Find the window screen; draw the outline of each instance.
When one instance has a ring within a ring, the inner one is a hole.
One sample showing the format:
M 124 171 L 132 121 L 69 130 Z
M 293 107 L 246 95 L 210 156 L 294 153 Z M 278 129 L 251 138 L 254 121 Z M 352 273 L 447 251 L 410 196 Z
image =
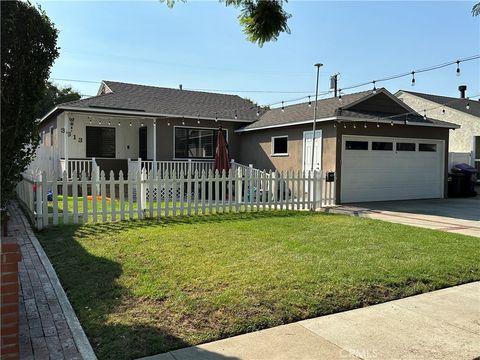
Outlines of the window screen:
M 368 141 L 346 141 L 346 150 L 368 150 Z
M 96 127 L 86 126 L 86 157 L 113 158 L 115 158 L 115 128 L 103 127 Z
M 374 142 L 376 141 L 372 142 L 372 150 L 390 151 L 393 150 L 393 143 L 389 142 Z
M 437 150 L 437 145 L 435 144 L 430 144 L 420 143 L 419 146 L 419 151 L 426 152 L 436 152 Z
M 396 143 L 396 150 L 399 151 L 415 151 L 416 147 L 415 143 Z
M 277 137 L 272 139 L 273 143 L 273 154 L 287 154 L 288 152 L 288 137 Z

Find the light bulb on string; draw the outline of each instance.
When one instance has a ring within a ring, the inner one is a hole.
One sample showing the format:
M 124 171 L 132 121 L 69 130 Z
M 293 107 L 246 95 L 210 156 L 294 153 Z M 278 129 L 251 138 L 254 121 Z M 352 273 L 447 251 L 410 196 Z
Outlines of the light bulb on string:
M 129 124 L 130 128 L 132 126 L 132 122 L 130 120 Z
M 284 101 L 282 101 L 282 105 L 281 110 L 283 113 L 285 110 L 284 105 Z
M 256 116 L 258 117 L 260 114 L 259 108 L 258 110 L 257 108 Z
M 356 128 L 356 124 L 354 122 L 353 124 L 353 128 Z
M 121 126 L 120 120 L 118 123 L 118 126 Z
M 391 126 L 395 126 L 394 125 L 393 119 L 390 123 Z
M 333 127 L 336 128 L 337 126 L 335 120 L 333 123 Z
M 170 126 L 171 125 L 169 120 L 167 123 L 167 126 Z
M 376 86 L 376 81 L 371 82 L 373 83 L 373 91 L 372 89 L 374 95 L 375 94 L 376 94 L 377 91 Z
M 182 125 L 185 125 L 185 120 L 182 116 Z
M 308 102 L 308 106 L 311 107 L 312 106 L 311 102 L 311 98 L 310 100 L 311 96 L 308 96 L 309 101 Z
M 416 83 L 415 78 L 415 72 L 413 71 L 410 73 L 412 74 L 411 85 L 411 86 L 415 86 L 415 81 Z
M 101 125 L 101 120 L 99 120 L 99 125 Z
M 238 117 L 236 109 L 235 111 L 235 115 L 234 116 L 236 120 Z
M 378 129 L 380 127 L 380 125 L 377 121 L 377 123 L 376 125 Z
M 423 119 L 426 120 L 427 120 L 427 116 L 426 111 L 425 109 L 424 112 Z
M 338 100 L 341 101 L 342 101 L 342 98 L 341 89 L 339 89 L 339 93 Z
M 460 76 L 460 69 L 459 64 L 460 66 L 460 62 L 458 59 L 456 62 L 457 66 L 456 73 L 457 78 L 458 77 Z
M 92 124 L 92 119 L 90 117 L 89 122 L 89 124 Z
M 200 119 L 199 118 L 200 114 L 197 114 L 197 124 L 200 124 Z
M 216 113 L 215 116 L 215 122 L 218 122 L 218 113 Z
M 111 121 L 109 119 L 108 124 L 109 125 L 111 125 Z
M 345 122 L 343 127 L 346 128 L 346 125 Z
M 470 105 L 469 100 L 466 105 L 466 109 L 469 110 L 470 109 Z
M 367 128 L 367 123 L 365 121 L 364 126 L 364 128 Z

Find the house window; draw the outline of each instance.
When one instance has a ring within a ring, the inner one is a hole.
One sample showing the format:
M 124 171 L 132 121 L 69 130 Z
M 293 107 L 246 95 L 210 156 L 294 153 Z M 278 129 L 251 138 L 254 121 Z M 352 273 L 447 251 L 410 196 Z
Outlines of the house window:
M 416 147 L 416 144 L 414 143 L 396 143 L 396 150 L 399 151 L 415 151 Z
M 217 140 L 218 129 L 193 128 L 181 127 L 175 127 L 174 134 L 174 148 L 175 158 L 208 158 L 213 159 L 214 157 Z M 227 140 L 227 131 L 223 130 L 225 139 Z
M 420 143 L 419 146 L 419 151 L 424 152 L 436 152 L 437 146 L 436 144 L 432 144 Z
M 346 141 L 346 144 L 345 149 L 348 150 L 368 150 L 368 141 Z
M 86 157 L 113 158 L 115 158 L 115 128 L 107 127 L 96 127 L 86 126 Z
M 288 155 L 288 136 L 279 136 L 277 137 L 272 137 L 272 155 Z
M 372 150 L 385 151 L 389 151 L 393 150 L 393 143 L 389 142 L 377 142 L 373 141 L 372 144 Z

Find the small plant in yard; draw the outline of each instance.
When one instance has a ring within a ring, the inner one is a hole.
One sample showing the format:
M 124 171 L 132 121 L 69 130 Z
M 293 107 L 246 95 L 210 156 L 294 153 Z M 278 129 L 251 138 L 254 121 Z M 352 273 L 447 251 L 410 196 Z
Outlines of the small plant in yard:
M 99 225 L 63 226 L 42 231 L 39 237 L 99 358 L 104 359 L 132 359 L 308 318 L 369 305 L 480 279 L 478 238 L 361 218 L 315 213 L 272 212 L 213 215 L 175 219 L 119 222 Z

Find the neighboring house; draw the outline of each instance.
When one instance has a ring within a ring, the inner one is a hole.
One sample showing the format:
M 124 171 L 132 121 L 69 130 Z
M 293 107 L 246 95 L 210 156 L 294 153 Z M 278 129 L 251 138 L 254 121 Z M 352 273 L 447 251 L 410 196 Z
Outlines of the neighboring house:
M 430 118 L 424 118 L 383 88 L 375 92 L 367 91 L 319 101 L 317 114 L 314 169 L 335 172 L 336 203 L 427 198 L 441 198 L 446 196 L 449 129 L 458 129 L 455 124 Z M 311 170 L 312 142 L 313 104 L 303 103 L 267 111 L 256 121 L 235 132 L 241 136 L 239 162 L 252 163 L 255 168 L 276 169 L 280 171 L 300 169 Z
M 184 162 L 188 160 L 200 164 L 212 165 L 217 131 L 220 126 L 225 130 L 231 158 L 242 164 L 253 164 L 253 168 L 279 171 L 312 169 L 333 172 L 331 180 L 335 182 L 336 203 L 427 198 L 441 198 L 446 196 L 449 130 L 458 128 L 456 124 L 423 117 L 383 88 L 375 92 L 367 91 L 318 101 L 315 142 L 314 147 L 312 130 L 314 103 L 305 103 L 268 110 L 260 109 L 252 102 L 236 96 L 103 81 L 97 96 L 60 105 L 45 115 L 40 124 L 43 139 L 40 154 L 50 152 L 51 164 L 79 162 L 89 164 L 94 157 L 97 165 L 108 174 L 113 169 L 116 178 L 119 170 L 130 171 L 128 159 L 148 159 L 151 163 L 164 161 L 171 165 L 173 161 Z
M 117 174 L 120 169 L 126 174 L 128 169 L 128 159 L 139 159 L 155 161 L 192 160 L 205 163 L 213 161 L 218 127 L 221 126 L 225 132 L 232 158 L 238 157 L 238 137 L 233 136 L 235 130 L 256 120 L 258 107 L 250 101 L 237 96 L 131 84 L 103 80 L 97 96 L 62 104 L 53 109 L 41 119 L 40 130 L 42 137 L 42 144 L 37 154 L 52 159 L 49 173 L 60 173 L 59 169 L 65 170 L 65 159 L 79 163 L 95 158 L 97 165 L 108 174 L 112 170 Z
M 406 104 L 422 114 L 426 111 L 427 116 L 455 123 L 461 126 L 460 129 L 450 131 L 449 152 L 449 167 L 457 163 L 462 162 L 468 163 L 474 166 L 480 171 L 480 101 L 466 98 L 465 97 L 466 86 L 459 86 L 460 94 L 460 98 L 449 97 L 401 90 L 394 94 Z

